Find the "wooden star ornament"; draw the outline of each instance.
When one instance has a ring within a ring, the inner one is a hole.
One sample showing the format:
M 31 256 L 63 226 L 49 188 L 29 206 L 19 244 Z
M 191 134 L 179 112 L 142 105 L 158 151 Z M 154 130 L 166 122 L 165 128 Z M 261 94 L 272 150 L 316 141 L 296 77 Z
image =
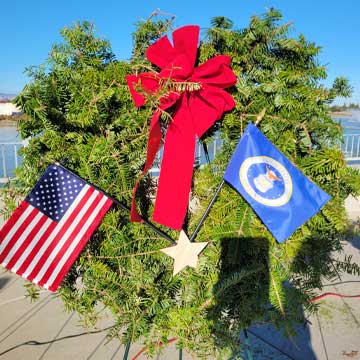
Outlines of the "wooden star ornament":
M 198 260 L 199 255 L 208 244 L 208 242 L 202 242 L 198 243 L 190 241 L 185 232 L 181 230 L 177 244 L 173 246 L 161 249 L 161 251 L 174 259 L 174 266 L 173 275 L 175 275 L 188 266 L 196 268 Z

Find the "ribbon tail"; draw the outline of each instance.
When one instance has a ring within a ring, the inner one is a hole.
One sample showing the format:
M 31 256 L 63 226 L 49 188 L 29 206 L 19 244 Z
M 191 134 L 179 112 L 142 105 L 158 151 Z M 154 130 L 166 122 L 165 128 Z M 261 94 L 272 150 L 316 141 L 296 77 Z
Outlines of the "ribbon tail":
M 190 113 L 188 109 L 186 97 L 184 96 L 166 133 L 163 156 L 160 173 L 153 217 L 154 221 L 177 230 L 181 229 L 186 214 L 191 186 L 194 162 L 195 144 L 195 131 L 190 117 Z
M 139 179 L 136 183 L 134 188 L 133 189 L 133 193 L 131 206 L 130 215 L 130 220 L 133 222 L 143 222 L 143 220 L 140 215 L 136 208 L 136 194 L 140 180 Z
M 133 222 L 141 222 L 143 221 L 139 213 L 136 208 L 136 193 L 140 182 L 142 178 L 151 167 L 155 159 L 157 153 L 160 147 L 162 135 L 160 123 L 159 119 L 161 114 L 160 110 L 154 111 L 154 113 L 151 121 L 147 147 L 146 161 L 142 173 L 137 180 L 134 188 L 133 189 L 133 194 L 130 215 L 130 220 Z

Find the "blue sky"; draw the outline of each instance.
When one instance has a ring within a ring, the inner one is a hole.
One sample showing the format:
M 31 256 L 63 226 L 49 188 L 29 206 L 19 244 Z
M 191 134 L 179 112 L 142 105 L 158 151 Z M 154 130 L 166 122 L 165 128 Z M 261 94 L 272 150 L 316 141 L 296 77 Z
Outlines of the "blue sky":
M 89 0 L 63 0 L 59 1 L 43 0 L 12 0 L 2 2 L 0 9 L 1 54 L 0 59 L 0 93 L 18 93 L 28 80 L 23 72 L 26 66 L 40 64 L 44 62 L 53 43 L 60 41 L 59 30 L 64 26 L 73 24 L 76 20 L 88 20 L 95 23 L 98 35 L 109 40 L 118 59 L 129 59 L 132 45 L 131 33 L 135 30 L 134 22 L 146 18 L 157 8 L 169 13 L 176 15 L 175 25 L 197 24 L 208 28 L 211 17 L 222 15 L 231 18 L 238 29 L 247 26 L 250 16 L 264 13 L 268 7 L 274 7 L 282 11 L 285 22 L 294 21 L 293 37 L 300 32 L 310 40 L 323 47 L 322 53 L 319 58 L 320 63 L 327 66 L 328 74 L 326 84 L 330 85 L 336 76 L 341 75 L 348 78 L 355 89 L 352 99 L 346 101 L 360 102 L 360 1 L 354 0 L 335 1 L 331 0 L 225 0 L 218 1 L 204 0 L 150 0 L 144 1 L 114 0 L 101 1 Z M 342 103 L 344 98 L 336 101 Z

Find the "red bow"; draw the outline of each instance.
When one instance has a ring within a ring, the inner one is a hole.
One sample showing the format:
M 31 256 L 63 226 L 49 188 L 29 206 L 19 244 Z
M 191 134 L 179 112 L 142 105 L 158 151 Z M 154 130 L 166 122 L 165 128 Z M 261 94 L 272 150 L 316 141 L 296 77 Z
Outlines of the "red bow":
M 222 117 L 223 112 L 231 110 L 235 105 L 233 98 L 223 89 L 233 86 L 237 81 L 236 77 L 230 67 L 231 57 L 219 55 L 194 68 L 197 52 L 199 33 L 199 26 L 185 26 L 173 32 L 173 46 L 165 35 L 147 49 L 146 56 L 149 61 L 161 69 L 160 73 L 143 73 L 127 76 L 128 85 L 136 107 L 144 106 L 145 98 L 140 91 L 153 95 L 163 90 L 166 94 L 160 98 L 160 104 L 153 116 L 151 121 L 146 160 L 143 175 L 150 169 L 161 144 L 162 133 L 160 123 L 160 116 L 162 112 L 176 103 L 171 122 L 168 127 L 166 132 L 163 156 L 153 217 L 156 222 L 175 229 L 181 229 L 186 214 L 190 191 L 193 171 L 196 136 L 200 138 L 214 123 Z M 135 207 L 135 195 L 138 184 L 134 187 L 131 217 L 131 221 L 142 221 Z

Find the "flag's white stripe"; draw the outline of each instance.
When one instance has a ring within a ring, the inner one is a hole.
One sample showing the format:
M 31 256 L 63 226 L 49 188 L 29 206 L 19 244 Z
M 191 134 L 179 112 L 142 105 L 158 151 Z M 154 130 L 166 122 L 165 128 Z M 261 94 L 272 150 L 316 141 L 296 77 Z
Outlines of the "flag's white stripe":
M 8 254 L 5 258 L 2 265 L 6 266 L 19 248 L 23 243 L 35 226 L 37 225 L 41 218 L 45 216 L 43 213 L 39 212 L 31 221 L 24 230 L 20 237 L 16 240 L 16 242 L 12 247 Z
M 85 185 L 76 198 L 63 217 L 51 233 L 29 265 L 23 275 L 24 279 L 28 277 L 44 253 L 53 240 L 62 228 L 71 215 L 90 187 L 89 185 Z
M 34 209 L 35 208 L 30 205 L 29 205 L 20 217 L 15 223 L 10 230 L 3 240 L 0 245 L 0 253 L 2 252 L 14 235 L 19 228 L 26 220 L 29 215 Z
M 52 284 L 67 261 L 88 229 L 98 215 L 98 214 L 106 202 L 108 198 L 104 195 L 103 197 L 86 221 L 79 233 L 78 233 L 65 253 L 57 265 L 52 274 L 48 280 L 43 286 L 48 289 Z
M 20 257 L 10 271 L 17 272 L 18 270 L 29 255 L 40 239 L 53 221 L 49 218 L 48 218 L 31 241 Z
M 84 216 L 86 212 L 94 201 L 99 193 L 98 191 L 94 191 L 90 197 L 78 213 L 57 244 L 36 276 L 32 281 L 37 284 L 41 279 L 55 258 L 66 242 L 72 234 L 75 228 Z

